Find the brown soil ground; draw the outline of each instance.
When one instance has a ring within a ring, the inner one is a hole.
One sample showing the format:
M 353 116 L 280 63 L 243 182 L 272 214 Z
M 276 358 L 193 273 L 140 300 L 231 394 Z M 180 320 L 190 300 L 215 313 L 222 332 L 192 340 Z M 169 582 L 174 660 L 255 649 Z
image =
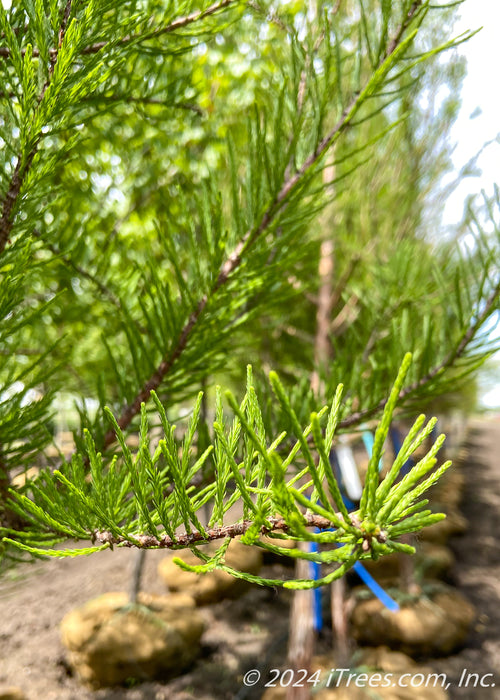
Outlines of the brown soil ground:
M 135 687 L 101 690 L 94 693 L 82 687 L 69 671 L 59 637 L 58 624 L 67 612 L 91 598 L 108 591 L 122 590 L 129 580 L 134 562 L 134 553 L 130 550 L 114 550 L 80 558 L 51 560 L 18 567 L 0 580 L 0 690 L 7 686 L 17 686 L 23 690 L 28 700 L 194 700 L 258 700 L 262 691 L 247 692 L 242 685 L 242 674 L 250 668 L 285 667 L 287 624 L 290 593 L 255 587 L 238 600 L 228 601 L 203 609 L 207 624 L 201 656 L 190 672 L 167 683 L 149 682 Z M 455 656 L 437 660 L 425 660 L 435 671 L 446 672 L 451 683 L 450 698 L 487 700 L 500 697 L 500 486 L 500 418 L 473 423 L 469 435 L 468 458 L 464 467 L 467 484 L 463 511 L 470 524 L 467 533 L 452 543 L 458 559 L 453 581 L 477 608 L 478 616 L 465 649 Z M 160 551 L 147 554 L 143 589 L 152 593 L 165 593 L 164 588 L 156 573 L 158 560 L 166 555 Z M 456 687 L 464 669 L 477 674 L 495 673 L 498 687 L 487 689 Z
M 500 473 L 500 417 L 486 421 L 476 421 L 471 424 L 466 445 L 467 457 L 462 467 L 466 480 L 465 494 L 461 510 L 469 522 L 469 528 L 465 534 L 451 543 L 456 555 L 457 561 L 453 575 L 455 585 L 476 607 L 477 619 L 465 648 L 459 654 L 433 662 L 434 670 L 447 673 L 452 686 L 449 691 L 452 698 L 472 700 L 476 698 L 487 700 L 500 698 Z M 457 687 L 464 669 L 481 676 L 488 673 L 494 673 L 496 686 L 491 688 Z

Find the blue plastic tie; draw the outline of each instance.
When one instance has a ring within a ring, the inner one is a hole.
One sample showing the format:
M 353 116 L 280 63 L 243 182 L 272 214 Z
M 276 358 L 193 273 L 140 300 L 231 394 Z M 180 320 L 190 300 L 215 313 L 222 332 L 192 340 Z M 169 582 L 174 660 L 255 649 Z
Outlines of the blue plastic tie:
M 323 625 L 322 610 L 322 604 L 321 589 L 316 587 L 313 591 L 313 612 L 314 628 L 316 632 L 321 631 Z M 318 562 L 310 562 L 310 570 L 312 579 L 316 581 L 321 577 L 321 564 Z M 318 542 L 310 542 L 310 552 L 315 553 L 319 552 Z M 319 532 L 318 527 L 315 532 Z
M 376 597 L 382 602 L 384 606 L 392 612 L 397 612 L 400 608 L 399 604 L 381 587 L 361 563 L 358 561 L 353 565 L 353 570 L 357 573 L 360 578 L 369 588 Z

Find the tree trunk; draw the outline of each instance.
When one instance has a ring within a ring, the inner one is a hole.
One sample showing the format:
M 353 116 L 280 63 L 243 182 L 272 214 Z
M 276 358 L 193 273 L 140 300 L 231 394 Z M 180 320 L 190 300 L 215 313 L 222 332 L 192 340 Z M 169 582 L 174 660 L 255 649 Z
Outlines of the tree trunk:
M 140 591 L 143 572 L 145 563 L 146 549 L 138 549 L 135 554 L 134 566 L 131 581 L 129 596 L 129 602 L 135 605 L 138 601 L 138 595 Z
M 331 347 L 329 337 L 331 323 L 333 292 L 332 294 L 334 269 L 334 248 L 332 240 L 326 240 L 321 244 L 320 261 L 318 270 L 318 274 L 321 281 L 319 292 L 316 320 L 317 319 L 315 346 L 315 368 L 311 378 L 311 386 L 315 394 L 318 394 L 320 390 L 320 370 L 324 369 L 331 357 Z
M 333 582 L 331 586 L 331 614 L 333 637 L 333 646 L 335 663 L 338 668 L 343 668 L 348 664 L 350 655 L 349 650 L 348 625 L 346 610 L 346 598 L 345 594 L 346 586 L 344 579 L 342 578 Z
M 311 664 L 314 647 L 313 602 L 313 590 L 299 590 L 294 592 L 293 600 L 291 608 L 287 667 L 294 671 L 292 678 L 297 679 L 299 669 L 304 669 L 311 674 Z M 293 687 L 291 683 L 287 689 L 286 700 L 311 700 L 311 689 L 305 684 L 301 687 Z M 295 578 L 310 578 L 309 562 L 301 559 L 296 561 Z M 301 543 L 297 546 L 307 552 L 308 543 Z

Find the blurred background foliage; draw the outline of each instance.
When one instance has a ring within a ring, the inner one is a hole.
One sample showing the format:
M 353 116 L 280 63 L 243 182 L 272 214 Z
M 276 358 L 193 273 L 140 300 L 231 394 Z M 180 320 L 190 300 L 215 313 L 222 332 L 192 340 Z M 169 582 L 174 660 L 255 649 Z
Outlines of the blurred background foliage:
M 454 238 L 445 237 L 439 220 L 445 189 L 441 178 L 451 170 L 449 130 L 458 110 L 465 63 L 450 42 L 456 7 L 441 4 L 347 0 L 343 2 L 237 2 L 168 34 L 155 30 L 210 4 L 148 0 L 119 3 L 110 0 L 89 9 L 76 2 L 70 10 L 84 28 L 73 41 L 76 55 L 67 76 L 54 73 L 49 98 L 50 61 L 33 59 L 40 107 L 27 105 L 27 88 L 7 59 L 2 62 L 1 135 L 4 148 L 0 194 L 5 202 L 19 152 L 26 163 L 34 143 L 37 151 L 16 205 L 13 229 L 0 261 L 3 281 L 0 380 L 3 386 L 0 448 L 5 469 L 31 463 L 51 439 L 54 395 L 76 397 L 79 408 L 79 422 L 69 421 L 77 439 L 85 425 L 105 447 L 104 404 L 119 414 L 133 399 L 172 349 L 197 301 L 214 283 L 217 271 L 248 229 L 254 228 L 291 170 L 299 168 L 377 69 L 398 26 L 415 4 L 415 40 L 381 85 L 362 105 L 324 163 L 310 173 L 286 210 L 252 248 L 233 280 L 224 286 L 157 391 L 172 416 L 182 415 L 200 386 L 242 385 L 245 364 L 253 363 L 257 382 L 273 367 L 290 389 L 295 411 L 301 417 L 332 396 L 339 381 L 347 386 L 347 408 L 374 416 L 388 392 L 406 350 L 414 353 L 408 395 L 412 411 L 452 389 L 458 400 L 470 405 L 475 381 L 458 378 L 481 363 L 490 351 L 482 319 L 464 347 L 460 345 L 492 294 L 490 318 L 497 305 L 495 201 L 491 205 L 490 227 L 476 226 L 473 246 L 463 246 L 475 223 L 469 220 Z M 27 2 L 14 2 L 5 16 L 23 50 L 31 43 L 49 52 L 65 3 L 43 2 L 49 27 L 40 29 Z M 320 287 L 321 244 L 332 240 L 333 281 L 329 362 L 315 368 L 316 317 Z M 275 430 L 284 420 L 268 395 L 267 419 Z M 317 368 L 321 376 L 319 398 L 311 390 L 310 375 Z M 85 50 L 106 41 L 107 53 Z M 120 41 L 132 34 L 148 38 L 140 41 Z M 44 398 L 32 403 L 29 390 Z

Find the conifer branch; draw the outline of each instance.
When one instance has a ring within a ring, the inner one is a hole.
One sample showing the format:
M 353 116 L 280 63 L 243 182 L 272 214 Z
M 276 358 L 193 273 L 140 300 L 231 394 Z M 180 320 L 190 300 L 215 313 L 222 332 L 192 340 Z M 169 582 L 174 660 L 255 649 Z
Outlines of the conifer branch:
M 23 154 L 19 155 L 10 183 L 3 201 L 0 219 L 0 255 L 8 243 L 13 224 L 13 210 L 18 199 L 25 179 L 31 167 L 34 158 L 37 152 L 40 139 L 40 134 L 27 156 L 23 159 Z M 241 0 L 222 0 L 205 9 L 175 20 L 167 26 L 159 28 L 147 34 L 126 36 L 119 41 L 117 45 L 125 45 L 133 42 L 137 43 L 174 32 L 212 15 L 233 5 Z M 67 27 L 72 7 L 72 0 L 67 0 L 58 35 L 58 47 L 49 50 L 50 67 L 48 79 L 43 86 L 37 101 L 41 102 L 54 71 L 59 49 L 62 44 Z M 98 52 L 111 43 L 106 41 L 88 46 L 82 50 L 82 54 L 92 54 Z M 9 57 L 12 51 L 7 47 L 0 47 L 0 57 Z M 33 58 L 40 55 L 40 50 L 34 47 L 32 51 Z M 24 48 L 20 53 L 24 56 L 26 51 Z
M 17 162 L 8 189 L 4 198 L 0 220 L 0 254 L 4 251 L 5 247 L 9 241 L 10 234 L 13 226 L 13 211 L 20 194 L 23 184 L 32 164 L 37 152 L 39 143 L 42 135 L 38 134 L 31 149 L 26 157 L 22 153 L 18 155 Z M 38 98 L 38 104 L 40 104 L 53 74 L 57 60 L 58 52 L 64 38 L 72 6 L 72 0 L 67 0 L 59 32 L 59 45 L 50 56 L 51 63 L 47 79 L 44 84 Z M 0 48 L 0 56 L 10 56 L 10 50 Z
M 56 246 L 44 241 L 42 236 L 39 231 L 35 230 L 33 233 L 34 237 L 42 241 L 44 245 L 56 258 L 60 259 L 63 264 L 70 268 L 79 275 L 93 284 L 98 289 L 102 296 L 112 303 L 115 307 L 121 311 L 123 311 L 123 306 L 119 298 L 98 278 L 80 265 L 76 263 L 69 257 L 61 252 Z
M 27 174 L 30 169 L 38 147 L 38 141 L 37 141 L 24 161 L 21 153 L 18 157 L 15 168 L 7 191 L 4 198 L 0 219 L 0 255 L 9 241 L 10 234 L 13 226 L 13 210 L 18 198 Z
M 103 41 L 94 43 L 87 46 L 82 49 L 81 53 L 86 55 L 98 53 L 105 48 L 111 45 L 116 46 L 122 46 L 133 43 L 141 43 L 177 31 L 226 9 L 231 6 L 241 2 L 241 0 L 220 0 L 204 10 L 197 11 L 183 17 L 177 19 L 164 27 L 160 27 L 150 32 L 142 34 L 131 34 L 124 37 L 117 42 Z M 71 10 L 72 0 L 68 0 L 65 11 L 59 34 L 59 47 L 62 42 Z M 9 57 L 11 53 L 9 47 L 0 47 L 0 57 Z M 56 57 L 58 49 L 54 48 L 49 50 L 49 58 Z M 39 48 L 33 47 L 32 55 L 37 58 L 40 54 Z M 25 54 L 26 49 L 22 49 L 21 54 Z
M 67 0 L 61 25 L 58 38 L 58 47 L 60 48 L 62 44 L 68 23 L 69 18 L 71 13 L 72 5 L 72 0 Z
M 177 535 L 173 538 L 167 535 L 157 537 L 150 535 L 137 535 L 134 542 L 122 536 L 117 536 L 108 531 L 96 531 L 92 537 L 92 541 L 104 544 L 119 545 L 127 547 L 148 548 L 183 548 L 202 543 L 206 543 L 221 539 L 229 538 L 233 539 L 245 534 L 255 524 L 250 519 L 224 526 L 206 529 L 206 534 L 196 531 Z M 305 513 L 304 518 L 304 527 L 313 527 L 322 530 L 332 529 L 332 521 L 322 516 Z M 267 521 L 271 527 L 264 525 L 260 528 L 260 534 L 264 535 L 274 531 L 289 532 L 290 526 L 283 518 L 269 517 Z M 338 513 L 339 518 L 343 517 Z
M 34 482 L 31 496 L 10 489 L 8 504 L 16 514 L 27 518 L 33 529 L 15 540 L 10 537 L 13 531 L 0 527 L 4 542 L 31 553 L 60 556 L 62 551 L 45 548 L 67 538 L 98 540 L 101 546 L 64 552 L 63 556 L 86 554 L 113 546 L 178 549 L 241 536 L 245 544 L 254 544 L 293 558 L 343 564 L 324 578 L 307 583 L 255 578 L 251 579 L 263 585 L 320 586 L 332 581 L 370 552 L 380 555 L 398 551 L 414 551 L 394 539 L 443 519 L 444 515 L 425 509 L 429 501 L 420 498 L 452 464 L 448 461 L 435 470 L 436 456 L 445 438 L 442 434 L 409 474 L 397 481 L 403 465 L 430 434 L 437 420 L 432 418 L 426 426 L 423 414 L 415 421 L 386 477 L 380 483 L 378 467 L 381 451 L 389 431 L 397 398 L 411 361 L 411 354 L 406 355 L 375 433 L 375 443 L 358 512 L 348 514 L 331 470 L 328 456 L 338 423 L 342 386 L 338 388 L 328 416 L 325 438 L 319 422 L 326 409 L 311 414 L 309 429 L 299 423 L 277 374 L 270 374 L 272 388 L 294 424 L 293 432 L 300 440 L 283 462 L 274 450 L 279 440 L 252 426 L 260 421 L 261 411 L 249 369 L 246 395 L 240 407 L 229 391 L 225 395 L 238 420 L 228 431 L 221 406 L 214 427 L 217 434 L 211 446 L 193 463 L 189 456 L 200 417 L 201 394 L 183 442 L 177 440 L 157 395 L 153 396 L 166 435 L 152 456 L 149 447 L 149 423 L 145 404 L 142 408 L 140 447 L 134 459 L 110 410 L 106 411 L 116 430 L 123 458 L 106 465 L 88 430 L 85 437 L 91 476 L 90 482 L 78 459 L 64 464 L 61 470 L 43 474 Z M 187 484 L 193 473 L 202 471 L 205 460 L 214 449 L 218 478 L 203 495 Z M 280 531 L 298 542 L 309 541 L 331 545 L 322 552 L 308 553 L 299 545 L 291 549 L 279 546 Z M 224 524 L 224 517 L 236 501 L 244 504 L 241 519 Z M 287 467 L 294 458 L 304 459 L 307 465 L 298 476 L 287 477 Z M 208 501 L 214 505 L 206 526 L 202 524 L 197 514 Z M 225 566 L 220 548 L 209 561 L 209 568 Z M 306 441 L 307 430 L 312 430 L 319 461 L 315 459 Z M 277 544 L 259 538 L 268 533 L 276 533 Z M 226 501 L 228 483 L 234 478 L 235 490 Z M 164 487 L 172 480 L 175 489 L 167 497 Z M 249 458 L 252 463 L 257 453 L 260 457 L 248 472 Z M 236 462 L 237 443 L 244 449 Z M 297 478 L 304 478 L 304 485 L 297 489 Z M 162 458 L 167 460 L 166 468 L 159 465 Z M 304 493 L 313 486 L 309 496 Z
M 164 27 L 161 27 L 148 33 L 142 34 L 124 36 L 117 44 L 119 47 L 133 42 L 138 43 L 159 37 L 176 31 L 204 19 L 241 1 L 242 0 L 220 0 L 207 8 L 175 20 L 170 24 Z M 85 47 L 82 52 L 84 54 L 90 54 L 97 53 L 107 46 L 111 43 L 107 41 L 103 41 Z
M 489 316 L 495 304 L 500 299 L 500 280 L 487 299 L 483 309 L 478 315 L 474 321 L 463 334 L 459 342 L 453 350 L 449 352 L 447 356 L 431 370 L 425 375 L 408 386 L 399 392 L 399 401 L 402 402 L 415 393 L 423 388 L 447 369 L 453 366 L 458 360 L 462 358 L 466 351 L 468 346 Z M 353 413 L 339 423 L 339 428 L 346 428 L 351 427 L 377 415 L 386 406 L 388 399 L 384 398 L 375 405 L 369 408 Z
M 401 24 L 398 30 L 390 42 L 384 55 L 384 60 L 394 52 L 401 40 L 404 33 L 410 24 L 414 17 L 417 11 L 422 4 L 422 0 L 415 0 L 408 11 L 406 16 L 404 20 Z
M 222 265 L 212 289 L 200 299 L 182 329 L 176 344 L 169 356 L 165 357 L 151 377 L 143 386 L 135 397 L 123 410 L 117 422 L 120 429 L 125 430 L 140 410 L 141 404 L 147 401 L 152 390 L 156 390 L 172 368 L 187 346 L 188 340 L 209 302 L 227 282 L 232 274 L 240 265 L 244 255 L 283 211 L 286 207 L 290 196 L 303 179 L 318 163 L 326 153 L 341 132 L 348 128 L 357 109 L 363 101 L 363 90 L 353 96 L 337 122 L 323 138 L 314 150 L 295 173 L 287 175 L 279 191 L 264 213 L 259 224 L 246 232 L 234 250 Z M 387 52 L 379 62 L 378 69 L 397 51 L 404 32 L 422 1 L 418 0 L 412 6 L 407 16 L 396 34 L 397 42 L 390 42 L 393 46 L 391 53 Z M 105 449 L 115 441 L 115 434 L 113 430 L 109 430 L 104 437 L 102 449 Z

